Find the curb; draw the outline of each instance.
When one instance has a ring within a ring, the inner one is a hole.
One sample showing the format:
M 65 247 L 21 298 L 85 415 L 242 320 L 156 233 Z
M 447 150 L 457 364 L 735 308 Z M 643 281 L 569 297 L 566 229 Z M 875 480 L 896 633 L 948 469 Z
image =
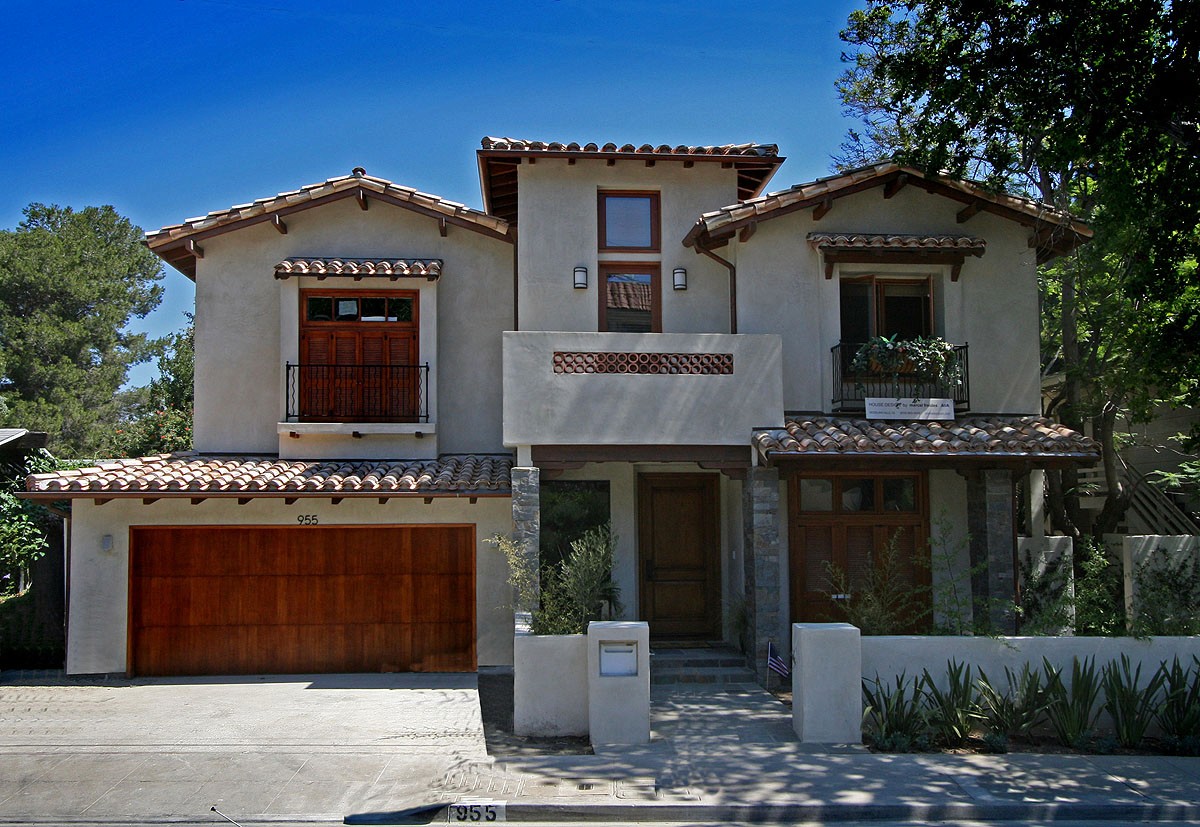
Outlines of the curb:
M 1088 803 L 986 803 L 953 802 L 934 804 L 698 804 L 507 804 L 499 821 L 522 822 L 609 822 L 620 823 L 653 822 L 703 823 L 736 822 L 789 824 L 810 822 L 827 823 L 858 821 L 944 821 L 965 820 L 987 822 L 1020 821 L 1113 821 L 1170 823 L 1200 820 L 1200 805 L 1169 803 L 1092 804 Z M 460 822 L 449 819 L 447 804 L 392 812 L 349 814 L 343 820 L 348 825 L 410 825 Z

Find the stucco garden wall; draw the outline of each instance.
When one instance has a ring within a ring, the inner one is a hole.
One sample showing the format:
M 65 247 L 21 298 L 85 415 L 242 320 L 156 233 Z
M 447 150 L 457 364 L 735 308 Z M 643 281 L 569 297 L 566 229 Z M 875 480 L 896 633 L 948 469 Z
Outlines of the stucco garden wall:
M 1039 413 L 1038 295 L 1034 252 L 1028 246 L 1029 229 L 984 212 L 962 225 L 955 220 L 961 203 L 908 186 L 886 201 L 878 188 L 838 199 L 824 219 L 814 222 L 808 209 L 763 222 L 747 242 L 734 242 L 722 253 L 737 257 L 739 333 L 783 332 L 784 402 L 788 410 L 828 410 L 832 391 L 831 348 L 840 340 L 840 276 L 879 275 L 934 276 L 935 329 L 951 342 L 970 345 L 971 411 L 1005 413 Z M 986 238 L 989 246 L 981 258 L 968 258 L 958 282 L 952 282 L 948 266 L 839 264 L 832 279 L 826 279 L 820 256 L 806 241 L 809 232 L 840 233 L 964 234 Z
M 129 559 L 129 527 L 139 525 L 213 525 L 296 526 L 298 514 L 316 515 L 321 525 L 474 523 L 476 527 L 476 594 L 477 653 L 479 666 L 512 664 L 512 615 L 506 563 L 501 552 L 485 541 L 496 533 L 508 534 L 512 525 L 510 500 L 506 497 L 479 498 L 474 505 L 464 498 L 436 498 L 428 505 L 420 498 L 390 499 L 383 505 L 373 498 L 347 498 L 335 507 L 329 500 L 303 499 L 287 506 L 282 499 L 257 498 L 243 506 L 230 499 L 208 499 L 194 506 L 186 499 L 163 499 L 148 506 L 135 499 L 117 499 L 98 506 L 85 499 L 74 500 L 70 557 L 70 593 L 67 668 L 69 674 L 124 673 L 127 667 Z M 111 550 L 103 550 L 103 537 L 111 537 Z
M 277 434 L 277 424 L 284 419 L 284 361 L 298 362 L 299 288 L 317 286 L 316 278 L 275 280 L 274 267 L 282 259 L 295 256 L 442 258 L 444 274 L 436 284 L 417 279 L 359 281 L 332 277 L 319 284 L 330 289 L 421 289 L 421 306 L 422 324 L 419 359 L 431 363 L 431 412 L 436 415 L 437 453 L 502 451 L 499 410 L 501 402 L 500 332 L 513 326 L 512 245 L 453 225 L 443 239 L 435 219 L 375 199 L 364 212 L 352 197 L 287 215 L 288 234 L 280 234 L 266 222 L 203 240 L 204 257 L 196 262 L 196 376 L 195 447 L 204 452 L 276 453 L 288 434 Z M 343 436 L 343 452 L 321 446 L 320 454 L 347 456 L 363 450 L 364 441 Z M 287 448 L 293 456 L 304 455 L 302 438 Z M 430 453 L 426 444 L 403 454 L 406 458 Z M 402 448 L 387 446 L 390 456 Z

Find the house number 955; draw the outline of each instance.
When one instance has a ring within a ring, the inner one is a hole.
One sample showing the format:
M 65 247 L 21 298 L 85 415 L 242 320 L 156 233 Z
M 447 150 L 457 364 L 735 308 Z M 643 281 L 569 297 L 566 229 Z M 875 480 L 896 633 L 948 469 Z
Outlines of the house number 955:
M 447 813 L 449 823 L 487 822 L 505 821 L 505 805 L 501 803 L 458 803 L 449 805 Z
M 301 525 L 316 525 L 319 523 L 318 516 L 314 514 L 301 514 L 297 516 L 297 522 Z

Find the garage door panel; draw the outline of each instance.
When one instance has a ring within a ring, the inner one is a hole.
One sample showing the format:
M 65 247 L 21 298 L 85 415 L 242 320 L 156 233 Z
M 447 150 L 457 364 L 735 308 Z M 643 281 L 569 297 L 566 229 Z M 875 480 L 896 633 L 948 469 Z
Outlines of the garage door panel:
M 470 671 L 475 668 L 474 563 L 474 529 L 470 526 L 385 526 L 381 527 L 167 527 L 134 529 L 131 559 L 131 670 L 138 674 L 224 674 L 359 671 Z

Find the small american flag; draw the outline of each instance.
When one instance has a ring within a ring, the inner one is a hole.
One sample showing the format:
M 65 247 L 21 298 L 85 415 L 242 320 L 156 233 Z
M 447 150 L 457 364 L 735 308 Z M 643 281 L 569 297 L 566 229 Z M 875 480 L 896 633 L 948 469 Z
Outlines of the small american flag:
M 770 670 L 775 672 L 784 679 L 790 679 L 791 673 L 788 663 L 776 653 L 772 641 L 768 641 L 767 665 Z

